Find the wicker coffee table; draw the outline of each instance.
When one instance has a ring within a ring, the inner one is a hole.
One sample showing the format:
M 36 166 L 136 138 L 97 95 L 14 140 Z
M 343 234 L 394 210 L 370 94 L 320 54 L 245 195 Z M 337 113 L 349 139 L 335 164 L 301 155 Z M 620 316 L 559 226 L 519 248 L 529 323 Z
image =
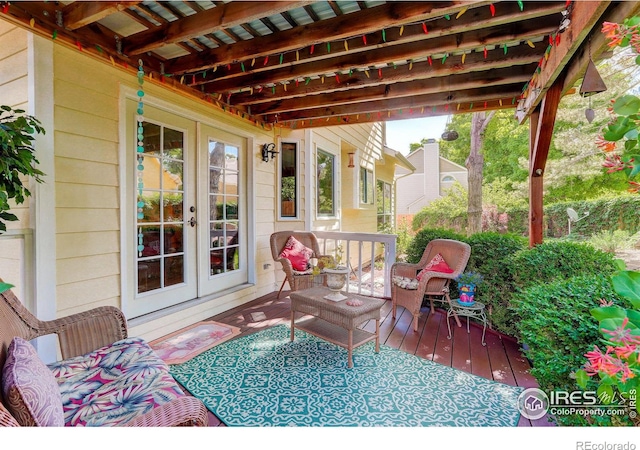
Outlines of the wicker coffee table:
M 321 286 L 297 291 L 290 293 L 291 305 L 291 341 L 293 341 L 295 328 L 305 331 L 327 341 L 347 349 L 348 353 L 348 368 L 353 367 L 353 349 L 375 339 L 375 351 L 379 353 L 379 326 L 381 315 L 380 311 L 385 302 L 384 300 L 347 293 L 347 299 L 339 301 L 328 300 L 323 297 L 333 292 L 326 287 Z M 361 324 L 372 319 L 376 321 L 376 330 L 374 334 L 357 328 Z M 295 323 L 295 316 L 298 312 L 313 316 L 315 318 Z M 346 304 L 349 299 L 358 299 L 364 303 L 360 306 L 351 306 Z

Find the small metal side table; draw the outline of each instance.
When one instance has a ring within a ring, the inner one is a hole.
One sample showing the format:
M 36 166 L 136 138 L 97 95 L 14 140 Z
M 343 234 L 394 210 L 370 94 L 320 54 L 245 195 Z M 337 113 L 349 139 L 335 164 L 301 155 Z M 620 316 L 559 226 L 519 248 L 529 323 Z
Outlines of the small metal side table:
M 452 336 L 449 318 L 454 315 L 467 317 L 467 331 L 469 334 L 469 322 L 470 318 L 480 319 L 483 324 L 482 341 L 482 345 L 486 347 L 485 339 L 485 335 L 487 323 L 487 319 L 484 304 L 477 301 L 470 305 L 459 302 L 459 299 L 452 299 L 450 303 L 448 312 L 447 313 L 448 339 L 452 339 Z

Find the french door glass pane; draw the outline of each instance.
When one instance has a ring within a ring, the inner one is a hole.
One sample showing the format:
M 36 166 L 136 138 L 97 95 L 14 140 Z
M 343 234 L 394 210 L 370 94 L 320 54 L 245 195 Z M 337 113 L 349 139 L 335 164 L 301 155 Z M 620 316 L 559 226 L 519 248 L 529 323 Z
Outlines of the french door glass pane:
M 239 203 L 239 168 L 238 164 L 239 148 L 235 146 L 215 141 L 209 140 L 209 212 L 210 222 L 209 226 L 210 234 L 210 275 L 216 275 L 239 269 L 240 264 L 239 257 L 239 243 L 238 239 L 239 227 L 239 217 L 238 213 Z
M 147 292 L 185 282 L 184 265 L 184 188 L 183 184 L 184 164 L 184 133 L 162 125 L 145 122 L 142 127 L 144 134 L 144 151 L 137 161 L 138 177 L 142 182 L 137 191 L 137 204 L 138 208 L 137 223 L 138 248 L 137 257 L 138 277 L 137 281 L 138 293 Z

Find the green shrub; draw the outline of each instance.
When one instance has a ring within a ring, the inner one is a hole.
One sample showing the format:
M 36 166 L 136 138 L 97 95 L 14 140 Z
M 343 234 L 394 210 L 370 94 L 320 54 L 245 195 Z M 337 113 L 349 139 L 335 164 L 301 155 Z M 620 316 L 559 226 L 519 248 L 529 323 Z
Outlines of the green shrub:
M 619 250 L 632 248 L 638 240 L 637 235 L 632 235 L 626 230 L 604 230 L 591 236 L 588 241 L 591 245 L 598 249 L 608 253 L 614 253 Z
M 571 225 L 571 235 L 591 236 L 603 230 L 627 230 L 631 234 L 640 231 L 640 216 L 637 212 L 640 208 L 640 196 L 632 194 L 626 195 L 616 194 L 615 197 L 591 200 L 557 203 L 545 206 L 544 213 L 544 235 L 551 237 L 568 236 L 568 216 L 566 211 L 569 206 L 577 211 L 581 218 L 588 211 L 588 216 Z M 507 210 L 508 218 L 508 231 L 523 236 L 528 234 L 529 220 L 529 207 L 515 207 Z
M 599 274 L 612 275 L 617 269 L 614 258 L 611 254 L 596 249 L 590 245 L 585 243 L 562 241 L 547 241 L 532 248 L 521 251 L 513 255 L 512 264 L 514 268 L 513 277 L 516 287 L 523 288 L 537 284 L 542 284 L 581 275 Z
M 472 235 L 467 240 L 471 247 L 471 255 L 466 270 L 480 272 L 485 278 L 484 284 L 478 289 L 479 300 L 485 304 L 490 314 L 490 320 L 494 329 L 508 335 L 515 336 L 516 332 L 512 313 L 508 308 L 514 287 L 513 282 L 513 273 L 514 269 L 511 265 L 510 257 L 517 252 L 527 249 L 528 245 L 526 238 L 511 234 L 501 234 L 494 232 L 485 232 Z M 452 288 L 452 295 L 457 295 Z
M 431 229 L 425 228 L 416 233 L 407 248 L 407 262 L 413 264 L 418 263 L 422 256 L 427 245 L 431 240 L 440 238 L 445 239 L 452 239 L 464 242 L 466 242 L 467 238 L 461 234 L 445 229 Z
M 526 356 L 532 363 L 531 373 L 545 392 L 556 390 L 579 390 L 572 373 L 580 368 L 584 362 L 584 354 L 593 348 L 593 344 L 599 341 L 600 335 L 597 322 L 590 316 L 590 310 L 600 305 L 599 300 L 603 298 L 618 303 L 623 302 L 613 289 L 609 277 L 603 274 L 579 276 L 569 279 L 534 285 L 514 296 L 511 305 L 515 315 L 521 319 L 516 323 L 522 342 L 527 345 Z M 564 425 L 586 425 L 586 421 L 578 415 L 557 417 L 558 422 Z

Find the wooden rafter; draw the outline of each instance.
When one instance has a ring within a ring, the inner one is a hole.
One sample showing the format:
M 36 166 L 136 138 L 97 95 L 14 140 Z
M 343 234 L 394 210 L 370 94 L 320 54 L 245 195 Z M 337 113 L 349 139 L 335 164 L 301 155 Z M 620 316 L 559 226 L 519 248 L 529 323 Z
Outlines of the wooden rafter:
M 420 79 L 411 81 L 377 85 L 357 90 L 348 90 L 333 92 L 329 94 L 309 95 L 283 99 L 266 103 L 252 104 L 252 114 L 256 115 L 280 113 L 322 107 L 330 107 L 338 105 L 349 105 L 377 100 L 383 100 L 392 94 L 394 98 L 417 96 L 452 92 L 452 105 L 456 103 L 456 91 L 468 90 L 475 88 L 515 84 L 519 86 L 526 82 L 531 73 L 532 63 L 528 65 L 514 66 L 493 70 L 491 79 L 481 72 L 474 72 L 443 77 Z M 234 103 L 238 103 L 239 99 L 234 97 Z M 250 101 L 245 97 L 245 101 Z
M 424 58 L 426 54 L 443 54 L 455 51 L 471 51 L 483 46 L 498 45 L 507 41 L 516 41 L 521 40 L 525 37 L 543 37 L 556 28 L 555 24 L 546 24 L 538 20 L 532 20 L 522 24 L 517 33 L 514 33 L 512 27 L 506 25 L 494 28 L 490 32 L 483 30 L 476 30 L 462 35 L 450 35 L 388 47 L 376 48 L 366 52 L 345 52 L 333 58 L 294 65 L 282 65 L 269 71 L 254 72 L 250 70 L 246 73 L 232 77 L 219 76 L 214 79 L 213 87 L 217 93 L 236 89 L 240 86 L 255 86 L 281 82 L 294 79 L 346 71 L 356 68 L 365 68 L 394 61 L 409 60 L 416 58 Z M 502 49 L 497 48 L 490 51 L 497 53 L 498 60 L 504 56 Z
M 65 27 L 71 30 L 75 30 L 100 20 L 116 12 L 118 12 L 140 2 L 138 1 L 120 2 L 74 2 L 63 8 L 63 19 Z
M 124 51 L 129 54 L 135 55 L 150 51 L 165 45 L 178 42 L 226 28 L 259 19 L 265 16 L 285 11 L 293 7 L 300 6 L 309 2 L 298 1 L 259 2 L 246 1 L 248 2 L 231 2 L 202 12 L 196 15 L 188 16 L 164 25 L 159 29 L 153 29 L 141 32 L 127 38 Z
M 294 52 L 298 49 L 308 47 L 313 44 L 318 44 L 317 51 L 321 51 L 320 44 L 327 42 L 327 30 L 332 30 L 331 39 L 335 41 L 357 35 L 376 33 L 380 38 L 371 40 L 372 46 L 382 45 L 381 29 L 389 28 L 389 33 L 398 33 L 394 27 L 409 22 L 430 19 L 455 10 L 453 6 L 444 6 L 454 2 L 430 3 L 418 2 L 391 2 L 360 12 L 357 18 L 349 14 L 268 35 L 261 38 L 239 42 L 235 45 L 209 51 L 195 57 L 175 61 L 166 69 L 176 74 L 207 69 L 241 60 L 248 60 L 286 52 Z M 357 49 L 359 44 L 355 41 L 352 48 Z M 396 40 L 389 35 L 388 41 L 392 42 Z M 313 59 L 318 58 L 319 53 Z

